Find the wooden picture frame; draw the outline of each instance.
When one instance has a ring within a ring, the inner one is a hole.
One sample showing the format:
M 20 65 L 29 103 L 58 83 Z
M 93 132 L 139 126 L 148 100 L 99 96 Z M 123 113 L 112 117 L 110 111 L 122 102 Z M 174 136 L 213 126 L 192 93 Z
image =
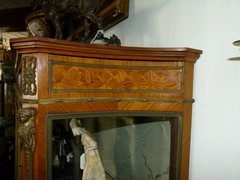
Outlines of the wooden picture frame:
M 101 0 L 100 4 L 99 11 L 98 15 L 102 18 L 103 24 L 105 30 L 115 25 L 128 17 L 129 13 L 129 0 Z
M 103 29 L 106 30 L 112 27 L 125 19 L 129 16 L 129 0 L 100 0 L 100 3 L 98 13 L 97 15 L 102 19 L 103 25 Z M 74 36 L 83 34 L 84 32 L 84 28 L 82 24 L 81 26 L 77 28 L 73 34 L 67 38 L 67 40 L 71 40 Z M 94 36 L 97 28 L 96 25 L 92 25 L 91 28 L 91 35 Z

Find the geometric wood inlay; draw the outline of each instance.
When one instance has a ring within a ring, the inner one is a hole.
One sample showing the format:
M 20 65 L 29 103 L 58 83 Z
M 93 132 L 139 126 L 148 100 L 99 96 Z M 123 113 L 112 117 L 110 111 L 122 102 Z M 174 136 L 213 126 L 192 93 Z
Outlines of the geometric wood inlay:
M 123 91 L 131 92 L 144 91 L 154 91 L 152 92 L 161 91 L 183 92 L 182 85 L 182 81 L 183 71 L 181 67 L 176 68 L 168 67 L 160 68 L 155 67 L 151 68 L 141 67 L 116 67 L 110 66 L 98 67 L 90 65 L 75 65 L 50 63 L 49 70 L 51 75 L 50 79 L 51 79 L 49 86 L 49 91 L 62 91 L 60 90 L 69 91 Z

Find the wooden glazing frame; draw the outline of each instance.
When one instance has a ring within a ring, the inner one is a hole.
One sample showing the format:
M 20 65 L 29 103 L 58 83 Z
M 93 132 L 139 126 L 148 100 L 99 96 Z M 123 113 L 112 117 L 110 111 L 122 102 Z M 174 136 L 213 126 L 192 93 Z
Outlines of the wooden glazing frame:
M 98 117 L 125 116 L 139 116 L 160 117 L 173 118 L 177 118 L 177 120 L 170 120 L 169 122 L 171 125 L 171 133 L 170 152 L 169 171 L 169 180 L 177 180 L 180 178 L 181 160 L 182 139 L 182 135 L 183 125 L 182 127 L 183 119 L 183 114 L 181 113 L 158 112 L 148 111 L 149 112 L 143 111 L 108 111 L 102 112 L 104 111 L 101 111 L 97 112 L 87 112 L 73 113 L 69 113 L 61 114 L 63 113 L 55 114 L 47 114 L 46 117 L 47 130 L 46 135 L 47 144 L 46 149 L 47 153 L 52 151 L 52 124 L 53 120 L 58 120 L 76 118 Z M 46 178 L 47 179 L 52 179 L 52 157 L 48 154 L 46 158 L 47 158 L 46 173 L 47 171 Z

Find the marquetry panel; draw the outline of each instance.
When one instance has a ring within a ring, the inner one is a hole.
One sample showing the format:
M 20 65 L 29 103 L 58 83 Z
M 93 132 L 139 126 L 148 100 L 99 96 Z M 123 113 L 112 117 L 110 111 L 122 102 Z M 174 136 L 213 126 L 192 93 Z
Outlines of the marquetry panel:
M 49 67 L 50 77 L 51 80 L 49 86 L 51 91 L 117 91 L 133 91 L 131 92 L 146 91 L 152 92 L 159 91 L 166 91 L 181 92 L 183 91 L 182 86 L 183 82 L 182 81 L 183 71 L 182 67 L 144 67 L 122 66 L 102 66 L 100 67 L 95 65 L 89 64 L 77 64 L 51 63 Z

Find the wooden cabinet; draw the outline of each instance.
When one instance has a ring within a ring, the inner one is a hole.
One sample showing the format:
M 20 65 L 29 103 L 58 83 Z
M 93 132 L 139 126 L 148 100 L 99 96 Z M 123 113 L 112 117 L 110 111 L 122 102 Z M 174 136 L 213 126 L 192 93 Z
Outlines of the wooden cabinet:
M 142 113 L 146 112 L 169 113 L 176 113 L 181 116 L 182 120 L 178 127 L 180 132 L 176 139 L 178 146 L 178 153 L 171 157 L 171 159 L 176 159 L 173 170 L 174 176 L 169 175 L 169 179 L 175 179 L 188 180 L 192 107 L 194 101 L 192 97 L 193 85 L 193 76 L 194 64 L 202 52 L 191 48 L 155 48 L 123 47 L 95 45 L 37 37 L 26 37 L 28 38 L 11 39 L 11 46 L 14 57 L 16 80 L 16 109 L 25 108 L 30 108 L 35 111 L 34 122 L 35 134 L 34 132 L 35 144 L 32 159 L 33 163 L 29 165 L 26 159 L 24 152 L 18 144 L 17 152 L 16 171 L 20 179 L 27 179 L 42 180 L 47 179 L 49 168 L 48 163 L 49 155 L 48 142 L 50 137 L 48 127 L 49 124 L 47 116 L 55 114 L 60 115 L 84 113 L 113 112 L 121 112 Z M 16 119 L 18 127 L 22 124 Z

